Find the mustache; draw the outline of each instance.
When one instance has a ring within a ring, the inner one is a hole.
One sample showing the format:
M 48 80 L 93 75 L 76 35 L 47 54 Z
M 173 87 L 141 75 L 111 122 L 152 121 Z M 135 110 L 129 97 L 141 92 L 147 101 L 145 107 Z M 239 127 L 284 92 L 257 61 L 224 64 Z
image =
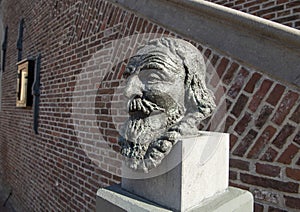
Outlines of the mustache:
M 153 112 L 156 111 L 165 112 L 165 109 L 150 101 L 143 98 L 133 98 L 129 103 L 129 104 L 128 108 L 129 112 L 142 112 L 144 114 L 149 115 Z

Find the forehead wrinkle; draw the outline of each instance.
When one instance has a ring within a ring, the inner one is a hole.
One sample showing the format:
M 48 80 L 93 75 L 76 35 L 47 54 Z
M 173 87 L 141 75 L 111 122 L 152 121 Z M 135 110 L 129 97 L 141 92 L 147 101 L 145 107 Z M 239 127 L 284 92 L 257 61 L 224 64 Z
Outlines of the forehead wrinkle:
M 164 69 L 171 69 L 170 71 L 174 73 L 180 73 L 184 68 L 182 59 L 177 55 L 171 52 L 167 49 L 158 47 L 148 46 L 148 47 L 138 50 L 137 55 L 136 55 L 131 58 L 130 58 L 129 62 L 125 71 L 125 73 L 132 74 L 142 68 L 145 64 L 150 63 L 157 63 L 158 65 L 162 65 Z
M 147 54 L 143 55 L 141 60 L 139 66 L 142 66 L 148 63 L 157 63 L 164 66 L 164 67 L 168 69 L 169 68 L 174 72 L 179 72 L 178 68 L 179 69 L 184 67 L 183 66 L 179 61 L 174 62 L 170 56 L 168 55 L 156 54 L 152 54 L 154 52 L 151 52 L 151 54 Z
M 157 74 L 166 78 L 167 76 L 167 78 L 171 77 L 174 73 L 173 72 L 168 70 L 168 69 L 161 71 L 163 70 L 151 69 L 149 70 L 141 71 L 140 74 L 141 77 L 146 77 L 150 74 L 153 73 L 157 73 Z
M 172 63 L 177 65 L 182 63 L 181 58 L 176 55 L 175 55 L 169 51 L 164 51 L 166 52 L 159 51 L 159 49 L 155 49 L 153 50 L 148 52 L 141 55 L 145 57 L 151 57 L 156 58 L 165 62 L 168 63 L 167 61 L 171 61 Z
M 141 60 L 139 66 L 142 67 L 147 64 L 152 63 L 156 63 L 165 67 L 166 67 L 167 64 L 166 61 L 159 57 L 152 56 L 148 56 L 148 57 L 141 58 L 143 59 Z

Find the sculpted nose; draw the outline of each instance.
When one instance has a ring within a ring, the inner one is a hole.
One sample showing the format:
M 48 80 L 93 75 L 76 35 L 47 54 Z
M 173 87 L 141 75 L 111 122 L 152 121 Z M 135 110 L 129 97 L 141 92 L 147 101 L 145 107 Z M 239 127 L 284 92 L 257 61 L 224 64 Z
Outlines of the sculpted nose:
M 135 96 L 139 96 L 141 97 L 143 93 L 142 91 L 142 87 L 143 87 L 142 83 L 138 77 L 139 76 L 130 76 L 127 83 L 124 91 L 124 95 L 128 98 L 135 97 Z

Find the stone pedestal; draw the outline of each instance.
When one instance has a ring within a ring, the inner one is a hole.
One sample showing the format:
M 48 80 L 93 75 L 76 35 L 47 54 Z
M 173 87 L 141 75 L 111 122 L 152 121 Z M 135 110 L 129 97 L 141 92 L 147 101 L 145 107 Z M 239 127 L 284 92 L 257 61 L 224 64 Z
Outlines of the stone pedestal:
M 137 195 L 171 209 L 179 211 L 184 211 L 197 205 L 202 201 L 216 194 L 223 193 L 228 186 L 229 160 L 229 134 L 201 132 L 201 136 L 183 139 L 176 144 L 172 150 L 171 154 L 167 156 L 161 165 L 161 169 L 168 171 L 168 164 L 178 160 L 179 164 L 174 168 L 168 172 L 152 178 L 140 179 L 132 179 L 122 178 L 122 188 Z M 137 177 L 136 173 L 132 173 L 132 177 Z M 125 176 L 130 176 L 127 172 Z
M 110 202 L 114 204 L 118 207 L 128 211 L 127 206 L 132 204 L 139 208 L 144 204 L 155 207 L 150 210 L 146 209 L 141 209 L 136 211 L 158 211 L 162 210 L 183 211 L 190 211 L 202 207 L 211 208 L 219 197 L 225 201 L 219 200 L 221 209 L 231 202 L 240 200 L 242 193 L 234 192 L 235 189 L 228 190 L 229 156 L 229 134 L 206 132 L 201 132 L 201 135 L 197 137 L 184 138 L 175 145 L 169 155 L 165 158 L 160 166 L 147 174 L 134 172 L 124 166 L 122 171 L 126 178 L 122 178 L 121 188 L 118 187 L 117 192 L 114 196 L 114 190 L 100 189 L 98 192 L 97 207 L 100 207 L 100 202 Z M 253 203 L 251 194 L 246 192 L 251 198 L 246 198 L 247 205 L 252 205 Z M 252 207 L 249 208 L 242 211 L 251 211 Z M 233 210 L 224 210 L 228 212 Z

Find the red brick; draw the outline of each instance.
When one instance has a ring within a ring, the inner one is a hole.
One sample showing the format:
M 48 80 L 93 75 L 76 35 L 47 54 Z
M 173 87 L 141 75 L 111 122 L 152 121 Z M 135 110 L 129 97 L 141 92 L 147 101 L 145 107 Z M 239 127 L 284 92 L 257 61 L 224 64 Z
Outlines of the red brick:
M 229 182 L 229 186 L 235 187 L 238 188 L 245 190 L 249 190 L 249 187 L 244 185 L 239 184 L 231 182 L 230 180 Z
M 246 112 L 241 120 L 239 121 L 234 129 L 234 131 L 241 135 L 245 130 L 249 123 L 252 119 L 251 114 L 250 114 Z
M 251 111 L 255 112 L 257 108 L 260 104 L 262 100 L 265 96 L 269 90 L 273 82 L 267 79 L 263 81 L 259 89 L 254 95 L 248 107 Z
M 232 80 L 234 76 L 235 73 L 239 67 L 240 66 L 236 63 L 234 61 L 226 72 L 222 80 L 227 86 L 231 81 L 232 83 Z
M 229 171 L 229 179 L 232 180 L 237 180 L 237 172 L 233 171 Z
M 238 139 L 238 137 L 232 134 L 230 134 L 230 150 L 232 150 L 232 149 L 236 143 Z
M 278 152 L 272 148 L 270 147 L 261 158 L 261 160 L 271 162 L 273 162 L 278 154 Z
M 141 28 L 141 33 L 147 33 L 147 29 L 148 25 L 149 22 L 146 20 L 144 20 Z
M 276 3 L 277 4 L 281 4 L 291 1 L 289 0 L 277 0 Z
M 275 2 L 271 1 L 273 2 L 269 2 L 262 4 L 262 8 L 271 7 L 269 6 L 274 6 L 275 4 Z
M 297 108 L 293 114 L 292 115 L 290 119 L 291 120 L 297 123 L 298 125 L 300 122 L 300 103 Z
M 214 54 L 211 60 L 210 61 L 211 65 L 214 66 L 215 66 L 220 57 L 219 56 Z
M 274 127 L 270 126 L 268 126 L 263 132 L 260 137 L 256 140 L 254 145 L 250 151 L 247 156 L 249 158 L 258 158 L 270 140 L 274 135 L 276 133 L 276 129 Z
M 279 101 L 281 97 L 285 90 L 285 86 L 278 84 L 276 84 L 266 101 L 272 105 L 275 106 Z
M 273 117 L 272 121 L 277 124 L 280 125 L 284 120 L 289 113 L 292 107 L 293 107 L 299 96 L 300 95 L 292 91 L 289 91 L 284 97 L 280 104 L 278 109 Z
M 231 8 L 237 10 L 242 10 L 244 8 L 240 5 L 236 5 Z
M 229 164 L 231 168 L 236 168 L 242 170 L 249 170 L 249 162 L 237 159 L 230 159 Z
M 300 131 L 298 131 L 298 132 L 294 138 L 293 141 L 294 142 L 300 145 Z
M 216 105 L 219 105 L 220 101 L 220 100 L 224 95 L 226 88 L 222 86 L 219 86 L 215 93 L 214 92 L 215 100 Z
M 265 176 L 278 177 L 280 175 L 280 171 L 281 171 L 280 167 L 266 164 L 257 163 L 255 164 L 256 166 L 256 172 L 260 174 L 267 175 Z
M 260 9 L 260 7 L 258 6 L 254 6 L 249 8 L 249 11 L 252 15 L 253 11 L 256 11 Z
M 285 10 L 287 11 L 277 12 L 277 17 L 286 16 L 291 14 L 291 10 Z
M 229 99 L 226 98 L 225 103 L 226 101 L 226 108 L 229 109 L 231 107 L 232 103 Z
M 229 127 L 233 125 L 235 121 L 235 119 L 230 116 L 229 115 L 226 119 L 224 132 L 228 132 Z
M 232 2 L 228 2 L 224 4 L 224 6 L 231 7 L 235 6 L 234 5 Z
M 297 18 L 300 16 L 298 15 L 291 14 L 293 15 L 285 17 L 274 19 L 273 21 L 281 23 L 290 21 L 297 20 Z M 285 25 L 291 25 L 291 23 L 285 23 Z
M 235 0 L 235 5 L 242 4 L 246 2 L 246 0 L 237 0 L 236 2 Z
M 138 18 L 139 17 L 134 17 L 133 22 L 131 22 L 131 25 L 129 34 L 132 35 L 134 33 L 136 24 L 137 24 Z
M 258 73 L 254 73 L 248 82 L 244 89 L 245 91 L 249 93 L 253 93 L 254 90 L 256 85 L 260 79 L 262 75 Z
M 297 162 L 295 163 L 300 166 L 300 157 Z
M 210 82 L 210 83 L 214 88 L 217 85 L 225 71 L 227 66 L 229 62 L 229 60 L 227 58 L 223 57 L 218 65 L 216 69 L 216 74 L 214 74 Z
M 209 83 L 212 87 L 216 87 L 220 81 L 220 79 L 218 75 L 219 74 L 214 73 L 212 77 L 211 78 L 211 79 Z
M 299 7 L 300 6 L 300 2 L 298 1 L 292 1 L 287 4 L 286 5 L 287 8 L 295 7 Z
M 299 147 L 295 146 L 297 145 L 291 144 L 290 144 L 281 155 L 277 161 L 281 163 L 288 164 L 292 163 L 291 162 L 295 156 L 299 151 Z
M 297 181 L 300 181 L 300 169 L 296 169 L 288 168 L 287 166 L 286 171 L 286 176 Z
M 272 18 L 276 17 L 276 13 L 274 12 L 275 13 L 265 14 L 267 15 L 263 15 L 260 17 L 267 19 L 274 19 Z
M 140 18 L 136 26 L 136 31 L 140 32 L 143 22 L 143 20 L 144 19 Z
M 277 136 L 272 142 L 276 147 L 281 148 L 282 148 L 284 144 L 288 141 L 288 139 L 295 130 L 295 127 L 288 124 L 286 125 L 285 125 Z
M 248 71 L 242 68 L 239 72 L 237 76 L 235 78 L 233 84 L 227 93 L 227 95 L 234 99 L 237 97 L 240 91 L 244 85 L 245 80 L 249 73 Z
M 225 99 L 220 105 L 220 106 L 218 107 L 222 109 L 217 110 L 213 117 L 212 116 L 211 122 L 213 127 L 217 127 L 219 124 L 224 122 L 225 121 L 224 110 L 226 110 L 226 103 L 227 103 Z
M 278 208 L 277 208 L 270 206 L 269 205 L 268 212 L 288 212 L 288 211 Z
M 271 114 L 273 111 L 275 109 L 269 106 L 266 105 L 261 109 L 259 117 L 255 120 L 255 126 L 259 129 L 261 129 L 264 125 Z
M 299 209 L 300 209 L 300 198 L 297 198 L 289 196 L 284 195 L 285 201 L 286 206 L 290 208 Z
M 254 141 L 256 136 L 257 136 L 257 132 L 253 130 L 250 130 L 247 135 L 246 135 L 235 149 L 233 152 L 233 155 L 242 156 L 244 155 Z
M 104 135 L 109 136 L 118 137 L 119 136 L 119 132 L 117 130 L 113 129 L 106 129 L 104 133 Z
M 245 4 L 244 3 L 244 7 L 249 7 L 257 4 L 257 2 L 255 1 L 251 1 L 253 2 L 249 2 Z
M 300 12 L 300 8 L 294 8 L 292 13 L 296 13 Z M 297 26 L 300 26 L 298 25 L 297 24 L 298 23 L 299 24 L 300 22 L 298 21 L 296 21 L 296 27 Z
M 248 101 L 248 97 L 243 94 L 241 94 L 234 106 L 231 112 L 235 117 L 239 117 L 241 113 L 246 105 Z
M 241 181 L 248 184 L 252 185 L 259 186 L 267 188 L 271 188 L 275 190 L 292 193 L 298 193 L 299 185 L 298 183 L 289 182 L 285 182 L 262 177 L 255 176 L 248 174 L 241 173 L 240 176 Z
M 211 54 L 211 50 L 210 49 L 206 49 L 205 53 L 204 54 L 205 58 L 208 59 Z
M 278 5 L 274 6 L 270 8 L 258 11 L 257 14 L 259 16 L 263 16 L 261 15 L 265 14 L 275 11 L 279 11 L 283 10 L 284 6 L 282 5 Z
M 254 205 L 254 211 L 257 212 L 263 212 L 264 208 L 264 206 L 255 202 Z

